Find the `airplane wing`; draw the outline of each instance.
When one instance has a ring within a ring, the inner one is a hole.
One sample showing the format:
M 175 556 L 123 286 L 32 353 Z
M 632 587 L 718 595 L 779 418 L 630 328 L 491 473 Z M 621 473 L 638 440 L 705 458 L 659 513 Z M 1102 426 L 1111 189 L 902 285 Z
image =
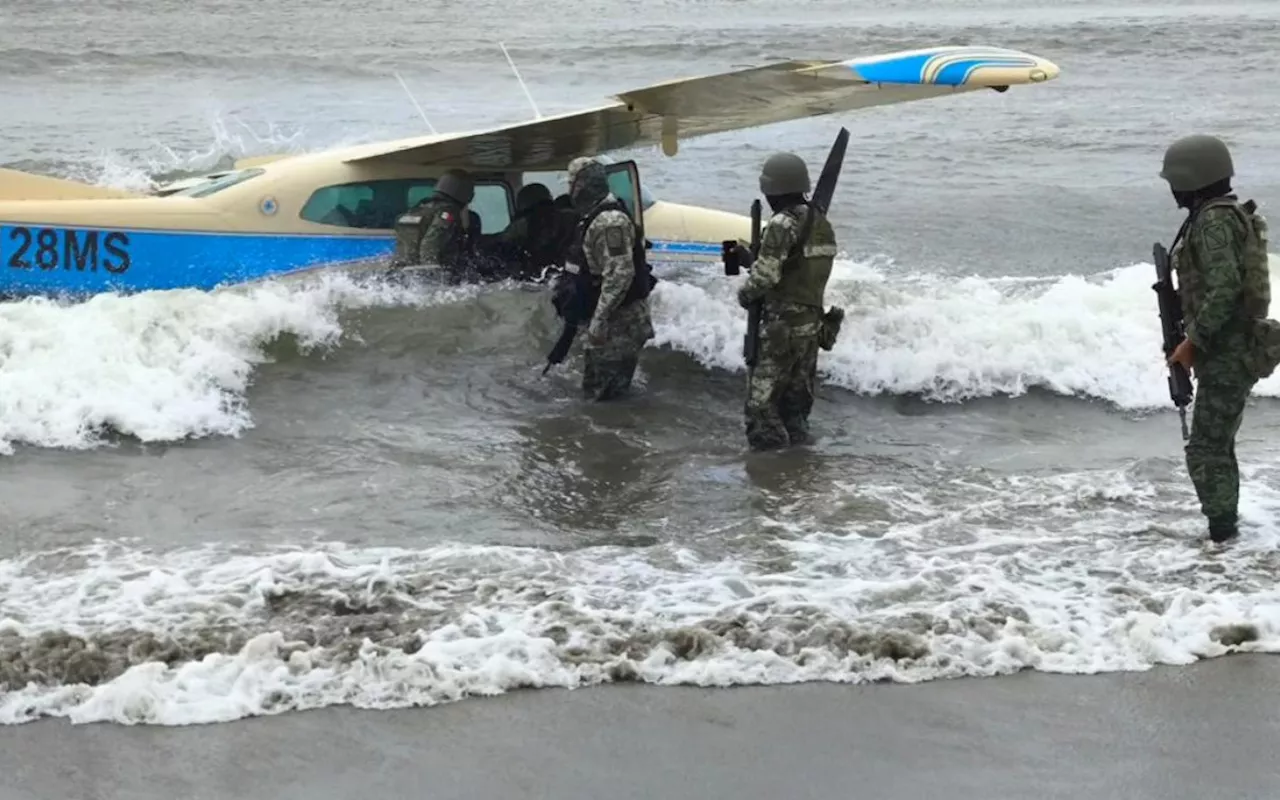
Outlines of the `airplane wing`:
M 617 94 L 615 102 L 595 108 L 482 130 L 404 140 L 387 145 L 373 145 L 346 158 L 349 163 L 374 162 L 462 167 L 474 170 L 559 170 L 575 157 L 637 146 L 661 145 L 666 155 L 675 155 L 678 140 L 821 115 L 987 89 L 1006 90 L 1009 86 L 1041 83 L 1058 77 L 1059 68 L 1049 60 L 1019 51 L 993 47 L 945 46 L 835 62 L 789 61 L 708 76 L 676 80 Z

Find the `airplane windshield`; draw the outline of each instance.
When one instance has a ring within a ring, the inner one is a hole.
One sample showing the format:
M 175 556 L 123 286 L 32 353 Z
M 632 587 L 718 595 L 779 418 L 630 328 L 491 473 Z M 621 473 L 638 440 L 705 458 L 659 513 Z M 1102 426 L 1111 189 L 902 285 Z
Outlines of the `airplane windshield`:
M 262 174 L 265 170 L 258 168 L 251 168 L 225 173 L 216 174 L 209 180 L 201 182 L 177 192 L 175 196 L 181 196 L 198 198 L 207 196 Z
M 532 171 L 524 173 L 522 181 L 524 185 L 535 183 L 541 183 L 550 189 L 553 197 L 568 192 L 567 171 L 558 171 L 536 172 Z M 648 210 L 657 199 L 642 181 L 640 189 L 642 210 Z M 602 155 L 597 157 L 603 162 L 613 163 L 612 159 Z

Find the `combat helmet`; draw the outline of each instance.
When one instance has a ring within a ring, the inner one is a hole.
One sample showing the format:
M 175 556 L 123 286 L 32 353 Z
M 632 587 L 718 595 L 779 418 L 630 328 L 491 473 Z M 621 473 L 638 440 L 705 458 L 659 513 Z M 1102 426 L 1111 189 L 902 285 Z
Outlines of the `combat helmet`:
M 516 196 L 515 204 L 517 213 L 521 213 L 542 203 L 552 203 L 552 196 L 548 187 L 540 183 L 533 183 L 522 186 Z
M 1175 140 L 1166 150 L 1160 176 L 1167 181 L 1174 192 L 1194 192 L 1234 176 L 1233 162 L 1229 150 L 1223 141 L 1211 135 L 1195 134 Z
M 773 154 L 766 160 L 762 168 L 759 181 L 761 191 L 765 196 L 807 193 L 810 189 L 810 180 L 806 164 L 799 156 L 785 151 Z
M 569 195 L 575 208 L 582 209 L 589 209 L 606 197 L 610 191 L 606 166 L 597 159 L 589 157 L 579 157 L 572 160 L 567 166 L 567 176 L 569 187 Z
M 469 173 L 460 169 L 450 169 L 441 175 L 435 186 L 435 192 L 449 197 L 464 205 L 470 203 L 474 196 L 474 182 Z

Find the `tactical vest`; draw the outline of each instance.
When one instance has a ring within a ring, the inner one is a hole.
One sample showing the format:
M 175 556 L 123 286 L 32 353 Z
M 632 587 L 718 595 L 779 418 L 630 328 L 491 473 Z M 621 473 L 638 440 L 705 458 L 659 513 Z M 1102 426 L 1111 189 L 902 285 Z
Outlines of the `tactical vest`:
M 585 292 L 589 298 L 589 308 L 594 309 L 601 287 L 601 277 L 590 273 L 585 250 L 585 235 L 590 226 L 600 214 L 612 210 L 620 211 L 630 220 L 626 207 L 618 199 L 603 201 L 585 215 L 577 225 L 567 252 L 567 262 L 577 265 L 577 290 Z M 646 259 L 645 244 L 641 231 L 636 230 L 633 221 L 633 260 L 635 272 L 631 285 L 620 303 L 621 308 L 648 297 L 657 281 L 652 275 L 652 270 Z
M 831 273 L 837 249 L 834 231 L 828 220 L 811 205 L 805 204 L 805 210 L 797 240 L 782 266 L 780 281 L 766 293 L 765 300 L 809 306 L 822 310 L 825 289 Z M 781 212 L 799 220 L 798 207 L 794 206 Z
M 461 225 L 460 211 L 455 204 L 441 198 L 430 198 L 397 218 L 394 228 L 395 240 L 395 251 L 392 262 L 393 266 L 419 266 L 420 243 L 434 217 L 443 212 L 447 211 L 459 217 L 451 228 L 451 235 L 445 246 L 445 251 L 464 252 L 468 249 L 468 235 Z

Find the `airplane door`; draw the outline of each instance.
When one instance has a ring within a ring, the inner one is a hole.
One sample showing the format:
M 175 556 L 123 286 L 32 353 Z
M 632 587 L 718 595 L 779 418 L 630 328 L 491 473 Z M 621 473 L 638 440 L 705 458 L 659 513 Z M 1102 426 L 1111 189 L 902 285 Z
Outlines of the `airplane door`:
M 638 229 L 643 230 L 643 211 L 640 200 L 641 196 L 638 168 L 634 161 L 625 161 L 606 165 L 606 169 L 610 191 L 624 203 Z

